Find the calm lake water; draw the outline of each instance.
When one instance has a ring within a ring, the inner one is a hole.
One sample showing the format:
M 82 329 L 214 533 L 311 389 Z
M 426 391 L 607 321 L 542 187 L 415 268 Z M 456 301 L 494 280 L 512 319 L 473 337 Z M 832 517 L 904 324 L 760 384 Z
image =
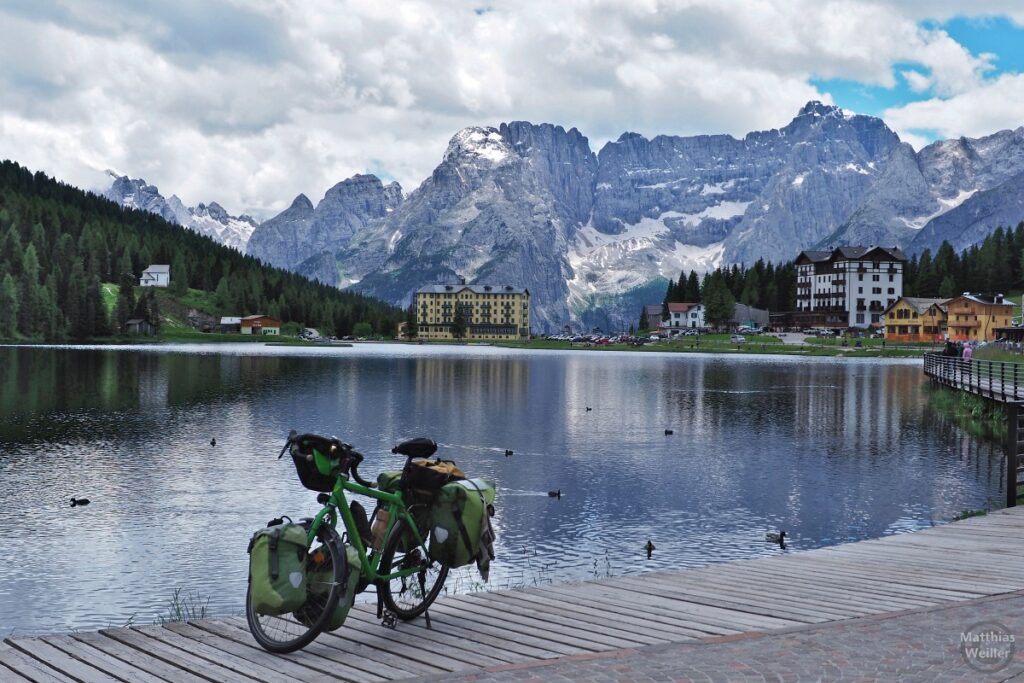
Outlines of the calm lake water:
M 275 458 L 289 429 L 336 435 L 368 455 L 363 475 L 400 467 L 404 459 L 389 452 L 404 437 L 429 435 L 471 475 L 498 481 L 497 559 L 490 584 L 499 587 L 698 565 L 783 552 L 763 542 L 766 529 L 785 529 L 791 538 L 788 552 L 917 529 L 948 520 L 960 510 L 1001 504 L 1001 447 L 977 440 L 929 409 L 920 361 L 873 361 L 645 353 L 512 351 L 486 347 L 359 345 L 352 348 L 300 348 L 233 345 L 0 349 L 0 636 L 148 622 L 160 619 L 175 588 L 199 592 L 214 615 L 243 611 L 249 535 L 275 515 L 307 516 L 316 511 L 315 494 L 302 488 L 289 460 Z M 642 547 L 651 538 L 657 547 L 652 560 L 645 560 Z M 89 497 L 92 505 L 71 509 L 71 496 Z M 469 590 L 475 570 L 452 581 Z M 561 501 L 545 495 L 561 488 Z

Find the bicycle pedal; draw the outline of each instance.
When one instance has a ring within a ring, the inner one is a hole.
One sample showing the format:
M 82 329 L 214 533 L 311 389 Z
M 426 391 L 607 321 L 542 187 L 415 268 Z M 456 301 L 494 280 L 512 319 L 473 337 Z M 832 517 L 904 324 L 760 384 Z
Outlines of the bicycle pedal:
M 394 630 L 397 625 L 397 615 L 389 610 L 385 610 L 382 619 L 382 625 L 386 628 Z

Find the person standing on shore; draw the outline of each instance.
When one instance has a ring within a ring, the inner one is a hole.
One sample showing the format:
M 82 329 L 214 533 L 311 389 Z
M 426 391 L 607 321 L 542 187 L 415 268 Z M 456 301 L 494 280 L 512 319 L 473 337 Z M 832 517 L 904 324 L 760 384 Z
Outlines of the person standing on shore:
M 973 350 L 971 345 L 966 342 L 963 346 L 962 356 L 961 356 L 964 363 L 964 374 L 966 375 L 967 383 L 970 384 L 972 380 L 972 365 L 971 361 L 973 354 Z

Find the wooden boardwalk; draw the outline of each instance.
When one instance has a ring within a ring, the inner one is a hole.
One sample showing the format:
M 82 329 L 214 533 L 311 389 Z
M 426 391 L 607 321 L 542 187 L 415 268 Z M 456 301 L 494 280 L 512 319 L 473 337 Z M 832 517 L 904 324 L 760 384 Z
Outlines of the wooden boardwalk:
M 914 533 L 697 569 L 650 573 L 570 584 L 444 597 L 431 608 L 432 629 L 421 618 L 391 631 L 380 626 L 370 605 L 355 607 L 342 630 L 322 635 L 302 652 L 275 657 L 255 646 L 242 617 L 7 640 L 0 644 L 0 682 L 179 683 L 342 681 L 399 680 L 653 644 L 692 641 L 934 606 L 1024 589 L 1024 509 L 1016 508 Z

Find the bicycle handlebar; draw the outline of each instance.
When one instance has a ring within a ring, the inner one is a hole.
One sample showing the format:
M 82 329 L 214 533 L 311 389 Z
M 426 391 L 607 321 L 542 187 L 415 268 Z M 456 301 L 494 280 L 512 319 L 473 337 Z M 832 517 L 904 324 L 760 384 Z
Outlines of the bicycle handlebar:
M 345 457 L 345 464 L 346 474 L 350 474 L 355 481 L 366 488 L 376 488 L 376 483 L 365 480 L 358 474 L 358 466 L 364 460 L 364 456 L 350 445 L 342 442 L 335 438 L 328 438 L 313 434 L 306 434 L 298 435 L 293 429 L 289 434 L 285 444 L 280 453 L 278 459 L 282 458 L 292 445 L 307 440 L 330 443 L 329 451 L 341 450 Z

